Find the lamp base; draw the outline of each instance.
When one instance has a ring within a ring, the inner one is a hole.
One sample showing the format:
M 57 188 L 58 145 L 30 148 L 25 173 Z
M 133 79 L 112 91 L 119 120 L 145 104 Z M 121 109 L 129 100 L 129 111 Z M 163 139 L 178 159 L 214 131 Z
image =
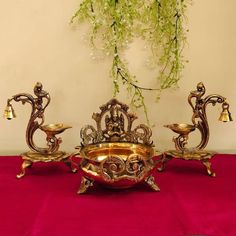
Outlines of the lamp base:
M 196 160 L 201 162 L 206 168 L 207 172 L 209 176 L 214 177 L 216 176 L 215 172 L 212 171 L 211 166 L 211 161 L 210 163 L 211 158 L 217 153 L 211 151 L 201 150 L 196 150 L 186 149 L 185 151 L 175 150 L 170 150 L 166 152 L 163 153 L 160 160 L 160 166 L 158 169 L 159 171 L 163 171 L 165 168 L 167 162 L 174 158 L 188 160 Z
M 77 163 L 75 163 L 72 159 L 72 154 L 66 153 L 67 152 L 58 151 L 54 153 L 50 154 L 41 154 L 43 153 L 29 151 L 29 152 L 22 153 L 21 155 L 23 162 L 21 166 L 21 172 L 16 176 L 18 179 L 22 178 L 25 174 L 27 168 L 29 168 L 34 164 L 32 163 L 41 162 L 58 162 L 63 161 L 71 170 L 74 174 L 77 170 Z

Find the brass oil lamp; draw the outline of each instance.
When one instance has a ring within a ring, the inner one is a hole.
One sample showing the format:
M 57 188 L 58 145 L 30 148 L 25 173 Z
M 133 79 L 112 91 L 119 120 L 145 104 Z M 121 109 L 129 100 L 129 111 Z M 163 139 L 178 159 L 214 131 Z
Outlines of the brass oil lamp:
M 108 103 L 100 107 L 101 113 L 94 113 L 92 117 L 96 123 L 96 129 L 92 125 L 88 125 L 81 129 L 80 135 L 82 139 L 81 146 L 77 147 L 79 150 L 78 154 L 81 158 L 80 167 L 82 171 L 82 175 L 81 184 L 78 193 L 85 193 L 90 186 L 95 182 L 99 183 L 107 187 L 112 188 L 119 189 L 132 187 L 138 183 L 144 182 L 155 191 L 159 191 L 159 189 L 152 174 L 155 164 L 152 158 L 154 155 L 154 151 L 151 139 L 150 141 L 152 133 L 150 128 L 143 124 L 138 125 L 136 128 L 132 129 L 133 121 L 138 118 L 133 114 L 128 112 L 129 107 L 115 99 L 111 99 Z
M 232 121 L 231 115 L 229 111 L 229 105 L 226 101 L 226 99 L 220 95 L 215 94 L 209 95 L 204 97 L 206 90 L 204 84 L 201 82 L 197 84 L 197 90 L 190 92 L 190 95 L 188 97 L 188 102 L 191 107 L 193 112 L 192 119 L 192 124 L 173 124 L 164 126 L 179 134 L 179 137 L 174 137 L 173 140 L 175 144 L 175 150 L 171 150 L 163 153 L 160 161 L 161 165 L 158 169 L 160 172 L 164 169 L 167 162 L 173 158 L 178 158 L 186 160 L 196 160 L 200 161 L 206 167 L 208 175 L 213 176 L 214 178 L 215 174 L 211 168 L 211 164 L 210 160 L 215 154 L 215 152 L 208 151 L 204 150 L 208 143 L 210 134 L 208 122 L 206 112 L 206 108 L 208 104 L 216 105 L 218 103 L 222 104 L 222 108 L 223 110 L 220 116 L 219 120 L 225 122 Z M 201 135 L 201 139 L 199 144 L 193 148 L 188 148 L 186 147 L 189 136 L 189 134 L 195 130 L 199 130 Z
M 61 123 L 55 124 L 44 125 L 44 112 L 46 108 L 49 104 L 51 99 L 49 93 L 43 90 L 42 84 L 38 82 L 34 88 L 34 93 L 36 97 L 30 94 L 26 93 L 20 93 L 15 95 L 7 101 L 7 106 L 4 112 L 4 117 L 10 120 L 16 117 L 16 115 L 11 103 L 12 101 L 19 102 L 23 104 L 27 103 L 31 105 L 32 109 L 30 117 L 26 131 L 26 142 L 31 151 L 26 152 L 21 155 L 23 162 L 21 168 L 21 172 L 17 175 L 17 179 L 18 178 L 24 177 L 26 168 L 31 167 L 34 162 L 43 162 L 62 161 L 71 168 L 74 173 L 76 170 L 75 166 L 76 166 L 71 157 L 71 154 L 61 151 L 59 151 L 59 147 L 62 141 L 62 139 L 55 136 L 63 132 L 67 129 L 72 128 L 69 126 L 67 126 Z M 47 147 L 40 147 L 36 146 L 33 138 L 35 133 L 38 129 L 42 131 L 46 134 Z

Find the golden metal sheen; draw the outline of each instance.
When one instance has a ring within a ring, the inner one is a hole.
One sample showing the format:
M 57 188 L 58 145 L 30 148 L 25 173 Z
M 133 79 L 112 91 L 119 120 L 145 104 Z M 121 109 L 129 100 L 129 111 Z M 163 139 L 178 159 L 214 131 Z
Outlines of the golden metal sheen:
M 133 121 L 138 118 L 133 114 L 128 112 L 129 107 L 115 99 L 111 99 L 108 103 L 100 107 L 101 113 L 94 113 L 92 117 L 96 122 L 96 128 L 90 125 L 88 125 L 81 129 L 81 136 L 82 140 L 81 147 L 77 147 L 82 159 L 80 165 L 83 175 L 78 193 L 84 193 L 92 186 L 95 181 L 107 187 L 121 189 L 130 187 L 142 182 L 146 183 L 149 186 L 155 191 L 159 191 L 159 188 L 155 182 L 155 178 L 151 175 L 155 164 L 152 158 L 154 155 L 154 151 L 152 143 L 150 139 L 152 133 L 150 128 L 143 124 L 138 125 L 136 128 L 132 129 Z
M 15 112 L 13 108 L 11 103 L 13 100 L 17 102 L 22 102 L 23 105 L 27 103 L 31 105 L 32 109 L 29 121 L 27 126 L 26 133 L 26 142 L 31 151 L 22 154 L 23 163 L 21 169 L 21 173 L 17 175 L 17 178 L 22 178 L 25 174 L 25 169 L 31 166 L 35 162 L 43 162 L 60 161 L 64 161 L 67 166 L 68 164 L 74 173 L 76 170 L 76 164 L 71 160 L 71 155 L 64 152 L 59 151 L 59 147 L 62 141 L 62 139 L 55 136 L 63 132 L 67 129 L 71 128 L 71 126 L 67 126 L 63 124 L 54 124 L 44 125 L 44 112 L 46 108 L 49 104 L 51 99 L 49 93 L 43 90 L 42 84 L 38 82 L 34 87 L 34 94 L 36 97 L 30 94 L 26 93 L 20 93 L 15 95 L 7 101 L 7 106 L 4 113 L 4 117 L 9 120 L 16 117 Z M 42 130 L 46 135 L 47 147 L 38 147 L 35 143 L 33 138 L 36 131 Z
M 188 102 L 191 107 L 193 112 L 192 119 L 192 124 L 178 124 L 164 125 L 180 136 L 174 137 L 173 140 L 174 141 L 176 150 L 172 150 L 165 152 L 162 156 L 161 161 L 161 165 L 159 171 L 163 170 L 167 162 L 173 158 L 180 158 L 186 160 L 196 160 L 201 161 L 206 168 L 207 172 L 210 176 L 215 176 L 215 173 L 211 170 L 211 166 L 210 159 L 214 156 L 214 152 L 205 151 L 204 149 L 207 145 L 209 140 L 210 133 L 209 128 L 206 111 L 206 108 L 208 104 L 216 105 L 218 103 L 222 104 L 222 112 L 220 116 L 219 120 L 225 122 L 232 121 L 231 115 L 229 111 L 229 105 L 226 101 L 226 99 L 220 95 L 216 94 L 212 94 L 204 97 L 206 90 L 204 84 L 201 82 L 197 84 L 197 89 L 189 94 L 188 98 Z M 185 148 L 188 142 L 189 134 L 195 130 L 199 131 L 201 135 L 201 139 L 199 144 L 193 148 Z

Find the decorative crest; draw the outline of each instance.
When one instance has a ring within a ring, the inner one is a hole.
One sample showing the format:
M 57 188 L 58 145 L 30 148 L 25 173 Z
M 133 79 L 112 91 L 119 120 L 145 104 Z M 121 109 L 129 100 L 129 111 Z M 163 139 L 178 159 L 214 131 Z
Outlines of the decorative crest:
M 150 139 L 152 133 L 151 129 L 147 126 L 143 124 L 138 125 L 135 129 L 132 130 L 133 121 L 137 119 L 137 116 L 129 112 L 129 107 L 125 104 L 120 102 L 116 99 L 111 99 L 110 101 L 100 107 L 101 113 L 93 113 L 92 118 L 96 121 L 97 130 L 91 125 L 87 125 L 83 128 L 82 128 L 80 133 L 82 140 L 82 146 L 104 142 L 123 142 L 140 143 L 148 145 L 152 145 L 152 141 Z

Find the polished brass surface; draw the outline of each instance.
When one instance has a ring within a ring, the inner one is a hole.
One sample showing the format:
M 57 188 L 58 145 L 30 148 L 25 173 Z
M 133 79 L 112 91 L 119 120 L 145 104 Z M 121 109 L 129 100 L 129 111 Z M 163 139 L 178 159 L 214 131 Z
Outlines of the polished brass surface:
M 188 102 L 191 107 L 193 112 L 192 119 L 192 124 L 176 124 L 166 125 L 165 127 L 169 128 L 173 131 L 179 134 L 179 136 L 173 138 L 175 145 L 176 150 L 166 151 L 162 156 L 161 161 L 162 165 L 159 169 L 161 172 L 164 168 L 166 163 L 173 158 L 179 158 L 187 160 L 198 160 L 202 162 L 207 169 L 207 173 L 211 176 L 215 176 L 215 173 L 211 171 L 211 165 L 209 160 L 215 155 L 211 152 L 205 151 L 204 149 L 208 143 L 210 134 L 206 111 L 206 108 L 208 104 L 216 105 L 218 103 L 222 104 L 222 108 L 223 110 L 219 119 L 221 121 L 225 122 L 233 120 L 229 111 L 229 105 L 226 101 L 226 98 L 220 95 L 216 94 L 212 94 L 204 97 L 206 90 L 204 84 L 201 82 L 197 84 L 197 90 L 190 92 L 190 95 L 188 97 Z M 187 143 L 190 133 L 196 130 L 200 131 L 201 137 L 200 143 L 193 148 L 186 148 Z
M 80 165 L 83 172 L 86 177 L 95 179 L 100 182 L 107 184 L 111 184 L 115 188 L 123 187 L 119 184 L 119 180 L 125 180 L 128 185 L 133 185 L 142 180 L 146 177 L 153 168 L 154 164 L 151 158 L 153 155 L 153 147 L 139 144 L 125 143 L 102 143 L 98 145 L 88 145 L 81 149 L 81 154 L 84 158 Z
M 150 138 L 152 133 L 150 128 L 143 124 L 138 125 L 136 128 L 132 129 L 133 121 L 138 118 L 133 114 L 128 112 L 129 107 L 126 105 L 117 101 L 116 99 L 112 99 L 107 103 L 100 107 L 101 113 L 93 113 L 93 118 L 96 122 L 97 127 L 95 129 L 92 125 L 88 125 L 81 129 L 81 136 L 82 140 L 81 147 L 75 147 L 80 150 L 76 154 L 83 156 L 80 165 L 83 175 L 80 188 L 77 193 L 85 193 L 90 186 L 92 186 L 94 181 L 110 188 L 116 188 L 120 189 L 124 188 L 128 188 L 138 183 L 142 182 L 146 183 L 149 187 L 155 191 L 159 191 L 159 188 L 156 184 L 154 178 L 151 174 L 155 164 L 152 158 L 154 154 L 154 150 Z
M 100 162 L 107 158 L 107 156 L 116 155 L 124 156 L 124 159 L 131 155 L 131 154 L 135 154 L 142 155 L 144 159 L 150 159 L 150 157 L 154 155 L 154 150 L 151 146 L 140 144 L 131 143 L 125 142 L 107 142 L 109 143 L 104 143 L 94 144 L 88 145 L 81 148 L 80 154 L 86 158 L 97 162 Z
M 170 129 L 176 133 L 180 134 L 179 135 L 177 138 L 173 138 L 174 143 L 175 141 L 175 146 L 177 150 L 185 150 L 185 145 L 187 144 L 188 138 L 189 133 L 194 131 L 196 127 L 194 125 L 186 124 L 172 124 L 171 125 L 167 125 L 163 126 L 166 127 Z
M 196 127 L 194 125 L 184 124 L 172 124 L 171 125 L 167 125 L 163 126 L 169 128 L 176 133 L 183 135 L 187 135 L 191 132 L 195 130 Z
M 62 160 L 67 164 L 65 160 L 66 158 L 70 161 L 69 157 L 70 155 L 63 152 L 58 151 L 62 141 L 61 137 L 57 138 L 56 135 L 62 133 L 67 129 L 72 127 L 61 124 L 54 124 L 44 125 L 44 113 L 46 108 L 49 104 L 51 99 L 49 93 L 43 90 L 43 85 L 39 81 L 34 87 L 34 92 L 35 98 L 33 95 L 26 93 L 20 93 L 15 95 L 7 101 L 7 107 L 4 113 L 4 118 L 11 119 L 15 117 L 15 113 L 12 106 L 11 101 L 22 102 L 22 104 L 30 104 L 32 109 L 29 121 L 27 126 L 26 133 L 26 141 L 28 146 L 31 150 L 31 152 L 27 152 L 27 155 L 22 156 L 23 161 L 27 159 L 27 162 L 24 161 L 22 167 L 23 173 L 25 173 L 25 169 L 29 166 L 27 163 L 39 161 L 46 162 L 54 160 L 57 161 L 63 156 L 68 156 Z M 42 130 L 46 135 L 46 140 L 47 142 L 46 147 L 38 147 L 35 143 L 33 138 L 36 131 Z M 19 174 L 18 178 L 23 176 L 25 174 Z M 73 167 L 72 171 L 75 169 Z M 36 158 L 37 160 L 33 159 Z
M 41 130 L 42 130 L 49 136 L 53 136 L 59 134 L 63 132 L 67 129 L 72 128 L 71 126 L 65 125 L 61 123 L 59 124 L 53 124 L 45 125 L 41 126 Z

